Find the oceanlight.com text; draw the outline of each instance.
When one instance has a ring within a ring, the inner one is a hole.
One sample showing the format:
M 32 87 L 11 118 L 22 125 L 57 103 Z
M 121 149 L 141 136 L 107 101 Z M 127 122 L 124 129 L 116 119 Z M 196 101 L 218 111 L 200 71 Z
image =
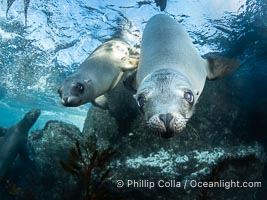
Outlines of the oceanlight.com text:
M 200 187 L 213 188 L 223 188 L 227 189 L 234 188 L 257 188 L 261 187 L 261 182 L 248 182 L 244 181 L 244 182 L 239 181 L 235 181 L 231 180 L 232 181 L 227 181 L 221 180 L 212 182 L 208 182 L 202 181 L 204 182 L 199 181 L 191 180 L 189 181 L 189 186 L 192 188 L 197 188 L 195 187 L 202 188 Z M 185 184 L 188 182 L 186 180 Z
M 152 189 L 156 187 L 163 188 L 184 188 L 182 189 L 191 188 L 223 188 L 227 190 L 233 188 L 257 188 L 261 187 L 262 183 L 259 181 L 249 182 L 251 181 L 243 181 L 233 180 L 227 181 L 223 180 L 207 182 L 206 181 L 188 180 L 181 181 L 171 180 L 160 180 L 156 181 L 144 180 L 126 180 L 128 181 L 117 180 L 117 187 L 120 188 L 124 187 L 131 188 L 145 188 Z

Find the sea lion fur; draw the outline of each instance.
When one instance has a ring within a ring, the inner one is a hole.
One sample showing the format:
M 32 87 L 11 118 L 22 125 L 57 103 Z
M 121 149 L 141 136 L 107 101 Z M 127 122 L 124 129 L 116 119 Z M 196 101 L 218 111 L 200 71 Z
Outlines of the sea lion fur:
M 163 137 L 167 138 L 171 137 L 180 132 L 186 127 L 187 122 L 193 114 L 194 108 L 204 87 L 206 79 L 213 80 L 220 78 L 233 71 L 239 66 L 239 62 L 235 60 L 219 57 L 212 57 L 202 58 L 194 46 L 189 36 L 182 26 L 169 16 L 160 14 L 153 17 L 148 21 L 143 34 L 141 46 L 141 53 L 139 63 L 135 77 L 128 77 L 125 81 L 126 86 L 131 87 L 137 90 L 135 97 L 139 108 L 145 117 L 147 128 Z
M 7 129 L 4 136 L 2 138 L 1 136 L 0 151 L 0 177 L 5 176 L 6 173 L 9 168 L 18 155 L 24 160 L 29 161 L 26 145 L 27 145 L 28 133 L 30 129 L 34 124 L 37 120 L 40 114 L 40 109 L 35 109 L 37 110 L 32 110 L 25 115 L 22 120 L 15 125 Z
M 97 98 L 103 95 L 114 88 L 121 79 L 124 72 L 135 69 L 138 64 L 139 54 L 137 50 L 122 39 L 113 39 L 106 42 L 101 45 L 83 62 L 75 73 L 66 78 L 61 86 L 58 90 L 59 95 L 64 106 L 75 107 L 90 102 L 92 102 L 100 107 L 107 107 L 106 103 L 102 96 L 97 103 Z

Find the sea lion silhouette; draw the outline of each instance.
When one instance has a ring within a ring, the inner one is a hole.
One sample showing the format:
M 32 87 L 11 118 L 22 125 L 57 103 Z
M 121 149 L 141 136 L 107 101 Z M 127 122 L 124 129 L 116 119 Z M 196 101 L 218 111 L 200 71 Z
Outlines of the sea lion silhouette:
M 11 165 L 18 155 L 19 155 L 22 160 L 28 161 L 29 159 L 27 152 L 27 148 L 26 148 L 28 136 L 28 132 L 37 120 L 40 114 L 40 109 L 35 109 L 37 110 L 32 110 L 27 113 L 20 122 L 19 122 L 15 125 L 7 129 L 6 129 L 5 133 L 3 137 L 1 137 L 0 146 L 0 176 L 4 176 L 5 175 L 7 170 Z

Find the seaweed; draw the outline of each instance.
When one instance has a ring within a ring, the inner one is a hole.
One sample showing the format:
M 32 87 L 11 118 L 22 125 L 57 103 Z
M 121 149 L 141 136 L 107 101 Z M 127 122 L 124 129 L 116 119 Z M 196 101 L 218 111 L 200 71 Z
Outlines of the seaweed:
M 35 200 L 35 198 L 32 192 L 30 191 L 23 190 L 21 187 L 19 187 L 14 183 L 8 179 L 4 178 L 5 177 L 0 177 L 0 195 L 2 198 L 2 196 L 1 192 L 5 192 L 3 193 L 9 196 L 6 196 L 6 198 L 13 197 L 18 198 L 22 200 L 26 199 L 29 200 Z
M 115 152 L 109 148 L 101 151 L 97 150 L 95 144 L 89 144 L 89 142 L 86 142 L 83 144 L 80 143 L 78 139 L 77 141 L 76 139 L 75 146 L 69 149 L 69 158 L 68 162 L 60 160 L 60 164 L 63 169 L 67 172 L 74 176 L 78 177 L 83 186 L 83 194 L 81 194 L 85 200 L 101 199 L 105 199 L 106 193 L 104 189 L 100 187 L 103 182 L 109 175 L 110 169 L 105 165 L 109 159 Z

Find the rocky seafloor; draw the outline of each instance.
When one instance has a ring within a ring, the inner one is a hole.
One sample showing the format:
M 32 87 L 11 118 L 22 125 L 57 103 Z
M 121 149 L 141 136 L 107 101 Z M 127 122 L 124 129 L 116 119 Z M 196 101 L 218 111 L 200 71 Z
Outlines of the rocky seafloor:
M 263 174 L 266 158 L 264 147 L 250 135 L 251 130 L 249 113 L 244 111 L 240 95 L 242 90 L 229 89 L 229 85 L 233 85 L 233 77 L 214 82 L 207 82 L 205 89 L 196 107 L 195 113 L 183 132 L 170 139 L 159 138 L 145 129 L 142 116 L 138 111 L 131 92 L 126 91 L 121 83 L 111 92 L 107 96 L 110 110 L 102 110 L 93 106 L 88 112 L 82 133 L 76 126 L 57 121 L 48 121 L 44 129 L 33 132 L 29 138 L 28 145 L 30 156 L 33 163 L 27 167 L 17 159 L 8 174 L 9 184 L 7 182 L 1 199 L 124 199 L 128 200 L 135 199 L 260 199 L 266 198 Z M 244 188 L 240 187 L 228 187 L 230 181 L 249 182 L 261 182 L 261 187 Z M 221 183 L 220 187 L 195 187 L 196 182 Z M 238 86 L 238 82 L 234 84 Z

